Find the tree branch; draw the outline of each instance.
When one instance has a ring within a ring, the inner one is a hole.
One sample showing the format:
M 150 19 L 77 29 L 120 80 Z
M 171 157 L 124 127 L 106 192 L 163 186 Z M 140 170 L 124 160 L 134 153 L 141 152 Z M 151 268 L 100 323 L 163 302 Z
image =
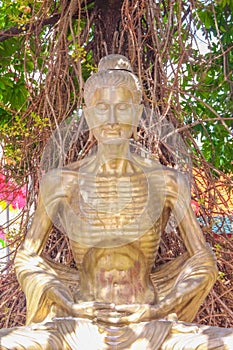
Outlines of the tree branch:
M 40 26 L 52 25 L 52 26 L 56 24 L 59 20 L 61 16 L 61 14 L 59 13 L 47 18 L 41 23 L 42 22 L 36 22 L 35 24 L 31 25 L 28 24 L 19 28 L 17 27 L 12 27 L 8 29 L 5 31 L 0 31 L 0 42 L 2 42 L 10 38 L 11 37 L 20 35 L 23 33 L 27 32 L 29 29 L 29 27 L 31 31 L 34 31 L 37 27 L 38 24 L 40 24 Z

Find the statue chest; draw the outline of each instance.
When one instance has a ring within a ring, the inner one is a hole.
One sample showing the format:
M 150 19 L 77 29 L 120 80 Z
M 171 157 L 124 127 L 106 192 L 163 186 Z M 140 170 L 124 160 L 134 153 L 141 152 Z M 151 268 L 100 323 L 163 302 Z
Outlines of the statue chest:
M 60 220 L 65 231 L 71 240 L 76 241 L 86 246 L 107 247 L 120 246 L 134 241 L 146 233 L 154 224 L 158 218 L 161 211 L 161 205 L 159 205 L 159 214 L 154 203 L 155 199 L 150 193 L 150 184 L 147 177 L 142 173 L 137 175 L 121 177 L 111 176 L 94 176 L 88 175 L 79 177 L 78 185 L 75 186 L 70 193 L 69 199 L 60 215 Z
M 98 222 L 104 220 L 105 224 L 105 227 L 112 226 L 120 226 L 125 225 L 132 221 L 144 211 L 148 201 L 148 187 L 146 179 L 143 175 L 138 177 L 134 176 L 132 177 L 123 177 L 119 178 L 113 177 L 92 177 L 80 180 L 80 186 L 78 196 L 78 211 L 82 216 L 84 220 L 88 219 L 92 221 L 94 218 L 93 225 L 98 224 Z

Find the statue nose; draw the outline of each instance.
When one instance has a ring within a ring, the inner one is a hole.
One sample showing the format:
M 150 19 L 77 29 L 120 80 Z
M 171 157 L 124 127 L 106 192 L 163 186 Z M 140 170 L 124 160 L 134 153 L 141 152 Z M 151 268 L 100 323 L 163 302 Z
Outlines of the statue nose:
M 114 106 L 112 105 L 111 104 L 109 119 L 109 124 L 113 124 L 117 123 L 115 112 Z

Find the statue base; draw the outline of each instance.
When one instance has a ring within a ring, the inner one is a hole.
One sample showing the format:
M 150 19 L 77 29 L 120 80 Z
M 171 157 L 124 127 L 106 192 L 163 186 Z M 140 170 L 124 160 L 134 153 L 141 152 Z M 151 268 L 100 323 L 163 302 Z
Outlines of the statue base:
M 69 318 L 58 318 L 53 321 L 42 324 L 32 324 L 28 326 L 0 330 L 0 350 L 20 350 L 24 349 L 43 350 L 82 350 L 88 348 L 88 350 L 158 350 L 200 350 L 209 349 L 228 350 L 233 349 L 233 329 L 227 329 L 175 321 L 161 320 L 153 320 L 149 322 L 143 322 L 122 326 L 100 324 L 90 320 L 79 318 L 67 317 Z

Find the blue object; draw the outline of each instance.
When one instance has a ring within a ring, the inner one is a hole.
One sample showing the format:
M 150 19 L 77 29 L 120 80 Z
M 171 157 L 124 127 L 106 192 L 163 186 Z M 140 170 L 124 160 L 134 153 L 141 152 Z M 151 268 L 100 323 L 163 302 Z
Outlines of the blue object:
M 233 216 L 216 216 L 209 219 L 208 218 L 209 223 L 211 220 L 212 224 L 212 232 L 216 234 L 233 234 Z M 202 216 L 197 218 L 197 219 L 201 226 L 206 226 L 206 223 Z
M 213 217 L 212 221 L 213 219 L 212 231 L 217 234 L 232 234 L 233 232 L 233 217 L 225 216 L 215 216 L 217 217 Z

